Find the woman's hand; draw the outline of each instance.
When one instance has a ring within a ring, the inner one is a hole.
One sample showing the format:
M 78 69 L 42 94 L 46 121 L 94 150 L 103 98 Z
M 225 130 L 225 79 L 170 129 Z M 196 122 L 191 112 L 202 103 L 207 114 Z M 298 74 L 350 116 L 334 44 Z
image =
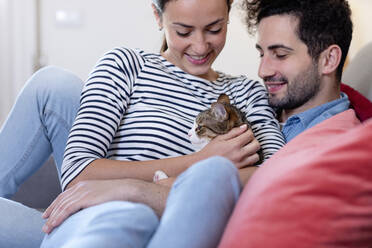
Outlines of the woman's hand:
M 198 152 L 201 157 L 205 158 L 213 156 L 221 156 L 225 157 L 233 162 L 238 169 L 246 167 L 254 164 L 259 161 L 259 156 L 257 152 L 260 148 L 260 144 L 255 137 L 251 129 L 248 129 L 247 125 L 242 125 L 241 127 L 235 128 L 226 134 L 220 135 L 215 138 L 207 145 L 200 151 Z
M 43 231 L 46 233 L 50 233 L 55 227 L 57 227 L 66 219 L 71 215 L 82 209 L 109 201 L 122 200 L 127 200 L 131 192 L 130 187 L 126 187 L 126 183 L 125 180 L 94 180 L 90 181 L 83 181 L 78 183 L 59 195 L 45 211 L 42 217 L 48 219 L 43 227 Z

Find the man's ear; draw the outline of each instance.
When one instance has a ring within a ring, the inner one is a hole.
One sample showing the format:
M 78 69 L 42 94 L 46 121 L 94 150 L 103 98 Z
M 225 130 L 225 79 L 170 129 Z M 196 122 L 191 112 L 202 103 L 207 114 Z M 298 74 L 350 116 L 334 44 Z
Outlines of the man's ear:
M 163 27 L 162 20 L 161 12 L 160 14 L 159 11 L 157 7 L 156 7 L 154 3 L 151 4 L 153 11 L 153 13 L 154 15 L 160 31 L 161 30 L 162 30 Z
M 319 61 L 319 65 L 320 73 L 323 74 L 328 74 L 332 73 L 336 71 L 340 63 L 342 54 L 341 48 L 337 45 L 331 45 L 325 50 L 320 54 Z

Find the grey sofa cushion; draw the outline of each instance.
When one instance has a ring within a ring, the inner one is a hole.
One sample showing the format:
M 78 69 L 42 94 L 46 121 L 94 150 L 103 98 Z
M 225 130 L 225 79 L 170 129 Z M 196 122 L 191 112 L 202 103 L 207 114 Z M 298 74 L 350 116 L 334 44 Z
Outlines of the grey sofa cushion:
M 50 205 L 50 204 L 61 191 L 61 187 L 59 182 L 58 175 L 54 162 L 51 157 L 43 166 L 22 185 L 12 199 L 30 207 L 40 209 L 44 209 Z
M 372 101 L 372 41 L 365 46 L 361 49 L 358 52 L 350 62 L 343 73 L 342 82 L 349 85 L 358 91 L 370 100 Z

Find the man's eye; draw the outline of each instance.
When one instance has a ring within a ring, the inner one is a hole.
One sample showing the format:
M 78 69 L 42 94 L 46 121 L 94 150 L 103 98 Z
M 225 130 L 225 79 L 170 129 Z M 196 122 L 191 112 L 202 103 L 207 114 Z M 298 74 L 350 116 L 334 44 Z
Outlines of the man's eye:
M 191 33 L 189 32 L 180 32 L 176 31 L 177 35 L 178 35 L 182 37 L 186 37 Z
M 286 54 L 276 54 L 276 57 L 280 59 L 282 59 L 286 57 L 288 55 Z

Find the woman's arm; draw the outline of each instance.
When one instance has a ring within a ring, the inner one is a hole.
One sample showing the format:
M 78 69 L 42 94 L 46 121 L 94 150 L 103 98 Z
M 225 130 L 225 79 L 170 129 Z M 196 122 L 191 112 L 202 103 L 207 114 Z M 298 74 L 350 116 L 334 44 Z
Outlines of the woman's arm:
M 159 217 L 164 210 L 168 194 L 175 177 L 166 180 L 166 182 L 157 184 L 142 180 L 129 178 L 125 179 L 95 180 L 91 178 L 102 179 L 106 177 L 120 178 L 120 175 L 112 175 L 112 171 L 119 173 L 125 171 L 124 175 L 128 175 L 129 171 L 133 170 L 133 177 L 139 176 L 137 168 L 143 168 L 143 174 L 149 173 L 147 168 L 151 168 L 158 165 L 161 170 L 165 168 L 163 164 L 167 163 L 171 168 L 175 168 L 171 163 L 190 163 L 203 157 L 207 158 L 213 155 L 223 155 L 234 161 L 236 166 L 240 168 L 253 164 L 257 162 L 259 158 L 256 152 L 260 147 L 252 132 L 244 125 L 243 127 L 234 129 L 226 135 L 222 135 L 215 139 L 204 149 L 197 153 L 200 157 L 191 155 L 154 161 L 139 162 L 137 163 L 124 165 L 117 161 L 104 160 L 102 164 L 97 163 L 88 167 L 76 178 L 70 183 L 65 191 L 59 195 L 56 199 L 47 209 L 43 215 L 43 218 L 48 218 L 43 229 L 44 232 L 49 233 L 71 215 L 80 210 L 101 203 L 115 200 L 137 202 L 145 204 L 152 207 Z M 248 167 L 239 170 L 244 184 L 254 171 L 256 167 Z M 221 144 L 226 145 L 226 149 L 218 149 Z M 133 167 L 127 170 L 122 168 Z M 112 169 L 106 169 L 108 165 Z M 150 173 L 152 179 L 153 172 Z M 150 166 L 151 162 L 155 163 Z
M 176 178 L 175 176 L 167 179 L 162 180 L 157 183 L 146 182 L 142 180 L 132 179 L 98 180 L 82 181 L 73 185 L 69 185 L 69 189 L 60 194 L 46 210 L 42 217 L 48 219 L 43 228 L 43 232 L 50 233 L 56 227 L 60 225 L 63 221 L 76 212 L 82 209 L 102 203 L 110 201 L 128 201 L 142 203 L 151 207 L 160 218 L 165 208 L 167 197 L 171 187 Z M 239 170 L 240 179 L 244 186 L 258 167 L 251 166 Z M 253 164 L 255 159 L 253 159 Z
M 243 109 L 246 114 L 247 119 L 251 124 L 253 132 L 256 138 L 259 142 L 264 156 L 264 160 L 269 158 L 282 147 L 285 143 L 283 135 L 280 130 L 280 127 L 275 115 L 275 113 L 270 105 L 269 105 L 267 92 L 265 88 L 262 84 L 257 81 L 249 81 L 247 86 L 247 93 L 245 105 Z
M 113 201 L 126 201 L 142 203 L 151 207 L 159 217 L 161 216 L 165 206 L 170 187 L 134 179 L 122 179 L 118 180 L 94 180 L 81 182 L 71 187 L 59 195 L 45 211 L 42 217 L 48 220 L 43 227 L 44 232 L 49 233 L 56 227 L 63 223 L 63 221 L 73 214 L 83 209 L 106 202 Z
M 222 156 L 227 158 L 233 162 L 237 168 L 242 168 L 253 164 L 258 161 L 257 151 L 260 147 L 258 141 L 254 137 L 252 132 L 245 126 L 234 129 L 227 134 L 218 137 L 210 142 L 205 148 L 198 152 L 188 155 L 170 158 L 146 161 L 120 161 L 105 159 L 99 159 L 95 160 L 88 166 L 76 177 L 68 184 L 67 188 L 81 181 L 92 180 L 115 179 L 132 178 L 151 182 L 154 174 L 156 170 L 161 170 L 171 177 L 176 177 L 194 163 L 212 156 Z

